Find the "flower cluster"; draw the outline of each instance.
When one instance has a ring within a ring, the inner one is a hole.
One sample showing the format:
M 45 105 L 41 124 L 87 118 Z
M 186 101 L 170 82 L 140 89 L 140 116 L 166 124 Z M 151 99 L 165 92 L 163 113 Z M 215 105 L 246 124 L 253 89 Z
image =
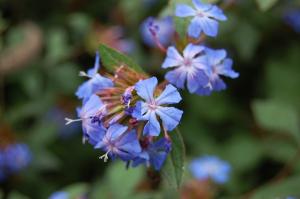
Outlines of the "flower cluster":
M 219 159 L 218 157 L 214 156 L 204 156 L 199 158 L 195 159 L 190 163 L 189 167 L 192 174 L 197 180 L 205 180 L 209 179 L 215 182 L 215 183 L 222 184 L 228 181 L 230 172 L 231 170 L 231 166 L 225 161 Z
M 0 148 L 0 182 L 4 180 L 5 178 L 9 176 L 17 173 L 26 167 L 27 167 L 31 160 L 31 154 L 29 149 L 27 145 L 26 144 L 18 143 L 13 143 Z
M 100 67 L 100 56 L 97 52 L 94 67 L 86 72 L 80 72 L 80 76 L 88 78 L 77 90 L 76 95 L 83 102 L 82 107 L 77 110 L 79 119 L 72 119 L 66 118 L 68 124 L 78 121 L 82 121 L 83 142 L 87 141 L 97 149 L 101 150 L 104 154 L 99 157 L 105 161 L 118 158 L 124 161 L 130 166 L 134 167 L 141 164 L 152 166 L 155 170 L 160 170 L 168 154 L 172 149 L 172 143 L 169 135 L 178 125 L 183 115 L 183 111 L 175 107 L 182 99 L 177 89 L 184 89 L 186 86 L 190 93 L 201 95 L 209 95 L 213 91 L 219 91 L 225 89 L 226 85 L 220 76 L 226 76 L 235 79 L 239 74 L 232 70 L 232 60 L 228 58 L 225 49 L 215 50 L 196 43 L 185 43 L 172 36 L 176 35 L 171 18 L 156 20 L 150 17 L 144 25 L 157 47 L 167 54 L 161 68 L 167 69 L 172 68 L 165 75 L 165 81 L 159 83 L 157 78 L 135 70 L 130 65 L 120 64 L 116 66 L 113 74 L 107 73 L 99 73 Z M 201 3 L 197 0 L 193 0 L 195 8 L 182 4 L 177 5 L 175 16 L 182 17 L 193 17 L 187 32 L 191 39 L 183 41 L 192 41 L 203 33 L 209 36 L 216 36 L 218 31 L 218 20 L 227 20 L 221 9 L 214 5 Z M 173 37 L 176 41 L 173 46 L 169 46 Z M 181 54 L 182 45 L 186 45 Z
M 106 74 L 103 76 L 98 73 L 99 67 L 99 54 L 97 53 L 94 68 L 86 72 L 79 73 L 89 79 L 77 89 L 76 95 L 84 101 L 82 107 L 77 109 L 79 119 L 74 120 L 66 118 L 68 124 L 77 121 L 82 121 L 83 138 L 83 142 L 87 141 L 96 148 L 105 153 L 99 157 L 106 162 L 109 158 L 113 159 L 118 158 L 128 163 L 132 162 L 132 166 L 136 166 L 140 164 L 152 165 L 155 169 L 159 170 L 166 158 L 168 153 L 171 149 L 171 144 L 168 132 L 174 130 L 179 123 L 183 112 L 180 110 L 170 105 L 180 102 L 181 98 L 179 93 L 175 87 L 170 84 L 164 85 L 158 85 L 158 81 L 156 77 L 150 78 L 146 75 L 135 71 L 128 66 L 122 65 L 117 68 L 114 75 Z M 161 132 L 164 132 L 162 137 Z

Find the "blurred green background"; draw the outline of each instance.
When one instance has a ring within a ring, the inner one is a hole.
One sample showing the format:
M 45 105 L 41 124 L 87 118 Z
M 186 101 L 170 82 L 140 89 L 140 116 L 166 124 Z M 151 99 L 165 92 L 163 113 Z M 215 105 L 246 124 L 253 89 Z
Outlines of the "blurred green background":
M 17 176 L 13 176 L 1 184 L 0 197 L 13 199 L 34 198 L 41 199 L 46 198 L 54 191 L 65 189 L 73 194 L 74 199 L 79 194 L 88 193 L 89 198 L 175 198 L 180 195 L 170 188 L 158 174 L 147 173 L 145 168 L 141 167 L 126 171 L 125 166 L 119 162 L 104 163 L 98 159 L 99 151 L 94 151 L 90 145 L 81 145 L 81 126 L 64 126 L 64 117 L 75 117 L 75 108 L 81 104 L 73 94 L 83 79 L 78 76 L 78 71 L 93 67 L 95 50 L 100 42 L 126 52 L 150 73 L 163 77 L 164 71 L 159 68 L 165 56 L 154 48 L 150 48 L 143 44 L 139 29 L 142 22 L 149 16 L 159 16 L 168 4 L 167 0 L 112 0 L 108 1 L 66 0 L 39 1 L 35 0 L 1 0 L 0 7 L 0 130 L 7 129 L 17 137 L 18 141 L 28 143 L 33 155 L 33 160 L 29 167 Z M 186 161 L 204 154 L 216 155 L 232 164 L 231 180 L 217 189 L 216 198 L 240 198 L 241 196 L 257 198 L 272 198 L 276 196 L 300 196 L 300 118 L 300 33 L 287 23 L 284 17 L 291 9 L 300 9 L 300 1 L 252 0 L 233 0 L 225 11 L 229 21 L 220 24 L 220 33 L 216 39 L 210 39 L 206 42 L 213 48 L 225 48 L 234 61 L 234 69 L 240 73 L 240 77 L 235 80 L 227 79 L 228 89 L 220 93 L 215 93 L 208 97 L 201 97 L 183 92 L 184 101 L 180 104 L 185 111 L 180 127 L 186 146 Z M 186 169 L 183 184 L 192 178 Z

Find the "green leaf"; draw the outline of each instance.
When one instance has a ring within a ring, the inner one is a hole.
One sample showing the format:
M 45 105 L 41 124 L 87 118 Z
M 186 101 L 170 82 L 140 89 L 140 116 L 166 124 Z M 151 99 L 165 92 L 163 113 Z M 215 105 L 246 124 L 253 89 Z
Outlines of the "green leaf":
M 260 126 L 266 129 L 277 132 L 283 132 L 288 133 L 299 140 L 299 129 L 298 116 L 297 112 L 294 107 L 288 104 L 287 104 L 273 100 L 264 101 L 256 100 L 252 105 L 252 107 L 254 114 L 256 120 Z
M 100 44 L 99 49 L 99 50 L 104 67 L 108 70 L 112 72 L 118 67 L 122 65 L 125 65 L 139 72 L 143 72 L 142 68 L 133 61 L 132 59 L 118 51 L 107 46 L 103 44 Z
M 179 189 L 181 183 L 184 170 L 185 149 L 183 139 L 178 129 L 177 129 L 171 133 L 170 132 L 170 136 L 172 141 L 172 149 L 170 153 L 162 170 L 162 174 L 168 183 L 171 187 Z
M 13 191 L 13 192 L 9 194 L 8 199 L 29 199 L 29 197 L 25 196 L 22 194 L 16 191 Z
M 279 0 L 256 0 L 257 3 L 260 10 L 265 11 L 266 11 L 271 8 L 271 7 L 275 5 L 275 3 Z
M 257 191 L 254 194 L 251 198 L 252 199 L 268 199 L 281 198 L 289 196 L 294 196 L 294 195 L 298 196 L 300 193 L 299 184 L 300 186 L 300 176 L 298 175 L 299 176 L 294 176 L 287 179 L 283 181 L 281 181 L 275 184 L 265 186 L 261 188 Z

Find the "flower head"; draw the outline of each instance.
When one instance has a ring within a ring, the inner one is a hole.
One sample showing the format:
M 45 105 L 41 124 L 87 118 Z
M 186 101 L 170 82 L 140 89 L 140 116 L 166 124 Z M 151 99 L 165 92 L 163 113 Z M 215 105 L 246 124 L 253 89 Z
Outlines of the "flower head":
M 203 180 L 210 179 L 217 183 L 222 184 L 228 181 L 229 177 L 229 174 L 231 170 L 231 166 L 225 161 L 221 160 L 217 157 L 213 156 L 205 156 L 195 159 L 190 163 L 189 168 L 192 174 L 195 178 L 199 180 Z
M 109 156 L 114 159 L 116 157 L 118 157 L 125 161 L 129 161 L 135 157 L 141 152 L 141 148 L 138 140 L 136 132 L 134 130 L 127 132 L 128 128 L 129 127 L 118 124 L 113 124 L 107 129 L 106 133 L 99 137 L 97 144 L 95 146 L 96 149 L 101 149 L 106 152 L 103 156 L 99 157 L 104 159 L 105 163 L 106 162 Z
M 168 107 L 163 105 L 175 104 L 181 101 L 181 97 L 179 93 L 175 87 L 169 84 L 165 88 L 159 96 L 155 98 L 154 95 L 156 87 L 158 82 L 156 77 L 152 77 L 152 78 L 141 80 L 135 85 L 135 89 L 137 93 L 144 101 L 138 101 L 134 110 L 133 115 L 137 120 L 142 121 L 147 121 L 143 131 L 144 135 L 158 136 L 161 130 L 159 122 L 156 116 L 159 116 L 162 121 L 163 126 L 165 130 L 170 131 L 174 129 L 178 124 L 181 118 L 183 111 L 173 107 Z
M 12 144 L 8 146 L 7 147 L 4 151 L 4 159 L 6 170 L 12 173 L 13 173 L 17 172 L 26 167 L 27 167 L 30 162 L 32 157 L 31 154 L 31 153 L 27 145 L 26 144 L 16 143 L 17 144 Z
M 227 20 L 226 16 L 224 15 L 222 10 L 216 6 L 215 5 L 202 3 L 198 0 L 193 0 L 194 8 L 190 6 L 185 4 L 181 4 L 177 5 L 176 9 L 176 13 L 175 15 L 179 17 L 193 17 L 190 24 L 188 28 L 188 35 L 194 38 L 198 38 L 202 32 L 209 36 L 215 37 L 217 35 L 218 31 L 218 20 L 223 21 Z
M 215 50 L 207 48 L 205 50 L 208 62 L 208 67 L 206 67 L 206 73 L 209 78 L 209 81 L 207 85 L 198 88 L 197 92 L 196 93 L 200 95 L 207 95 L 211 94 L 212 91 L 220 91 L 226 89 L 226 85 L 222 79 L 221 80 L 220 75 L 232 78 L 236 78 L 240 75 L 232 69 L 232 60 L 228 58 L 226 58 L 227 54 L 225 50 Z
M 173 21 L 171 17 L 165 17 L 161 19 L 156 19 L 152 17 L 148 17 L 143 23 L 141 26 L 141 33 L 144 43 L 151 47 L 155 47 L 159 43 L 163 46 L 165 47 L 169 45 L 174 34 L 175 30 L 174 31 Z
M 140 142 L 143 149 L 139 156 L 134 159 L 133 160 L 132 166 L 135 167 L 141 164 L 145 164 L 148 166 L 152 165 L 155 170 L 160 170 L 167 157 L 167 156 L 171 149 L 171 143 L 169 139 L 163 138 L 155 142 L 151 141 L 149 138 L 146 138 Z
M 100 91 L 105 88 L 114 86 L 113 85 L 113 81 L 112 83 L 111 79 L 104 77 L 97 73 L 100 67 L 100 57 L 98 53 L 96 53 L 96 57 L 95 61 L 94 68 L 88 70 L 87 73 L 83 72 L 80 72 L 80 75 L 88 77 L 89 79 L 79 86 L 77 92 L 76 90 L 76 95 L 79 99 L 83 99 L 83 101 L 86 101 L 91 95 L 96 93 L 96 92 Z
M 173 70 L 168 72 L 165 77 L 168 81 L 174 85 L 179 88 L 184 88 L 186 82 L 188 90 L 192 93 L 196 92 L 198 88 L 207 85 L 208 81 L 208 78 L 204 70 L 207 66 L 207 58 L 203 55 L 205 47 L 200 45 L 188 44 L 183 51 L 183 55 L 180 54 L 175 47 L 169 47 L 167 51 L 167 56 L 162 65 L 162 68 L 176 68 Z

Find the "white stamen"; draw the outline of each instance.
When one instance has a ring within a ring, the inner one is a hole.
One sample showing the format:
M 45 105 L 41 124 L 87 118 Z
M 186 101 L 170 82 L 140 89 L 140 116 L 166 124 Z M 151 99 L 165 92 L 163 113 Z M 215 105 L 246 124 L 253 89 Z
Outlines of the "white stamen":
M 108 158 L 108 155 L 110 151 L 109 149 L 105 154 L 99 157 L 99 159 L 103 159 L 105 163 L 106 161 L 107 163 Z
M 66 122 L 65 125 L 68 125 L 74 122 L 82 121 L 81 117 L 80 119 L 75 119 L 65 118 Z
M 86 72 L 82 71 L 80 71 L 79 74 L 79 76 L 84 77 L 89 77 L 90 79 L 90 77 Z

